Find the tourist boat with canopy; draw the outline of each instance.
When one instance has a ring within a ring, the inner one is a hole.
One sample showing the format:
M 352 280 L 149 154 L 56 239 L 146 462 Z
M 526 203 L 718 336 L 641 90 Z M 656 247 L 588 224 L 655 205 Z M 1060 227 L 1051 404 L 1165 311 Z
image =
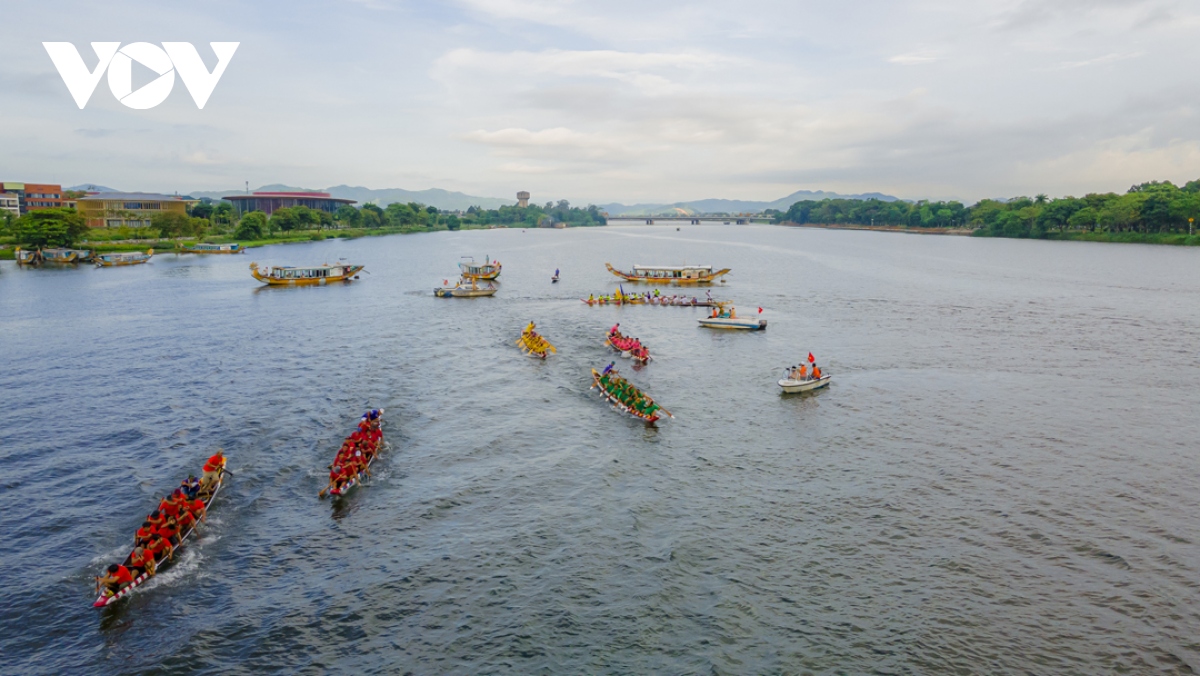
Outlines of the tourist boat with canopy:
M 171 564 L 176 558 L 180 549 L 194 534 L 199 524 L 199 519 L 193 518 L 192 526 L 178 534 L 178 543 L 173 545 L 170 556 L 164 552 L 161 557 L 156 557 L 153 572 L 143 572 L 138 575 L 129 583 L 115 592 L 104 590 L 94 602 L 93 607 L 99 608 L 108 606 L 130 595 L 149 580 Z M 223 485 L 225 470 L 223 465 L 217 469 L 215 486 L 208 493 L 201 493 L 196 497 L 203 503 L 206 513 L 212 504 Z M 131 565 L 134 552 L 132 551 L 121 564 L 127 568 Z
M 728 268 L 714 271 L 713 267 L 708 265 L 656 266 L 634 265 L 631 272 L 627 272 L 616 269 L 609 263 L 605 263 L 606 268 L 613 274 L 627 281 L 660 284 L 690 285 L 711 283 L 730 272 Z
M 274 266 L 260 269 L 256 262 L 251 262 L 250 267 L 252 276 L 259 281 L 272 286 L 325 285 L 331 283 L 349 281 L 356 278 L 357 273 L 363 270 L 364 266 L 351 264 L 325 265 L 309 267 Z
M 478 279 L 474 277 L 463 277 L 452 287 L 448 286 L 448 280 L 446 286 L 434 288 L 435 296 L 444 298 L 455 297 L 482 297 L 493 296 L 498 290 L 490 281 L 486 287 L 482 287 L 478 285 Z
M 828 386 L 831 379 L 831 375 L 822 375 L 822 377 L 815 379 L 811 378 L 803 379 L 797 379 L 787 378 L 779 380 L 778 383 L 784 393 L 796 393 L 812 391 L 818 389 Z
M 552 353 L 557 353 L 556 348 L 547 340 L 535 331 L 535 324 L 531 321 L 516 343 L 526 355 L 534 358 L 545 359 Z
M 178 253 L 211 254 L 236 254 L 245 252 L 245 248 L 239 243 L 213 244 L 209 243 L 196 243 L 189 245 L 180 245 L 178 249 Z
M 357 431 L 347 437 L 334 460 L 334 464 L 330 465 L 331 475 L 330 485 L 318 494 L 322 500 L 327 494 L 334 497 L 344 496 L 353 488 L 361 483 L 363 476 L 370 476 L 369 469 L 384 447 L 382 428 L 383 409 L 374 409 L 361 416 Z M 334 475 L 340 462 L 347 461 L 342 452 L 350 446 L 352 452 L 359 450 L 363 444 L 371 450 L 364 466 L 350 477 L 338 484 Z
M 744 330 L 765 330 L 767 326 L 767 321 L 756 317 L 746 318 L 737 316 L 736 309 L 731 304 L 724 302 L 718 302 L 711 315 L 698 320 L 702 327 L 721 329 Z M 760 307 L 759 314 L 762 311 Z
M 16 262 L 21 265 L 60 264 L 68 264 L 93 261 L 94 252 L 90 250 L 63 248 L 50 248 L 27 250 L 17 247 L 14 251 Z
M 108 267 L 125 266 L 143 264 L 149 261 L 154 253 L 154 249 L 150 249 L 145 252 L 118 252 L 98 254 L 95 259 L 97 267 Z
M 462 261 L 458 264 L 463 278 L 471 278 L 488 281 L 497 279 L 501 272 L 501 265 L 499 261 L 492 261 L 485 257 L 485 263 L 481 264 L 476 263 L 471 257 L 463 257 L 469 260 Z
M 603 397 L 617 409 L 652 424 L 665 416 L 675 418 L 670 412 L 660 406 L 651 398 L 619 375 L 616 369 L 610 368 L 605 372 L 591 371 L 594 383 L 591 389 L 598 389 Z

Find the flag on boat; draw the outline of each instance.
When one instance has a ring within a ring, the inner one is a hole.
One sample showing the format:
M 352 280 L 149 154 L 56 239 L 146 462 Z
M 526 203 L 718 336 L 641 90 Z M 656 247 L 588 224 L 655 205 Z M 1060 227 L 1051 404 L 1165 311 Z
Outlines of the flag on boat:
M 761 313 L 763 312 L 763 308 L 762 307 L 758 307 L 758 313 L 762 314 Z
M 815 358 L 811 352 L 808 355 L 808 361 L 811 363 L 815 363 Z

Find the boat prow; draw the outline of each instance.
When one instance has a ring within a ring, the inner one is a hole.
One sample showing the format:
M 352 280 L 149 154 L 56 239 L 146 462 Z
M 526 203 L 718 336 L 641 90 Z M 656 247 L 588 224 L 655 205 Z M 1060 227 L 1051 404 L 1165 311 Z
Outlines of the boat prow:
M 782 388 L 783 393 L 795 393 L 806 392 L 822 388 L 828 386 L 831 379 L 831 375 L 824 375 L 818 379 L 807 379 L 801 380 L 783 379 L 778 381 L 778 385 Z

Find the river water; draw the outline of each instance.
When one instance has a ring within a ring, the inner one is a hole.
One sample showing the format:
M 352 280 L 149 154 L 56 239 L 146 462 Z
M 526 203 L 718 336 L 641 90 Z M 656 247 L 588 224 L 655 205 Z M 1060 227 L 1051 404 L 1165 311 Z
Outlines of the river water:
M 1200 250 L 742 226 L 673 226 L 441 233 L 267 247 L 243 256 L 158 255 L 147 265 L 120 269 L 0 270 L 0 510 L 0 653 L 0 673 L 605 673 L 742 674 L 1189 673 L 1200 669 Z M 220 446 L 233 472 L 197 542 L 143 591 L 103 612 L 92 609 L 92 575 L 127 551 L 132 532 L 156 500 Z M 703 309 L 584 306 L 577 298 L 617 288 L 605 264 L 703 263 L 734 269 L 713 292 L 770 321 L 765 333 L 713 332 L 696 326 Z M 629 377 L 677 416 L 657 429 L 620 415 L 589 391 L 589 369 L 609 362 L 602 334 L 616 320 L 658 359 Z M 376 465 L 373 482 L 340 502 L 316 499 L 335 447 L 366 407 L 385 407 L 389 449 Z M 368 266 L 360 282 L 323 288 L 260 289 L 247 264 L 316 264 L 340 258 Z M 492 299 L 435 299 L 431 292 L 465 255 L 502 260 L 501 291 Z M 811 350 L 835 380 L 826 392 L 781 396 L 774 380 Z M 523 357 L 513 342 L 531 319 L 560 351 L 544 363 Z

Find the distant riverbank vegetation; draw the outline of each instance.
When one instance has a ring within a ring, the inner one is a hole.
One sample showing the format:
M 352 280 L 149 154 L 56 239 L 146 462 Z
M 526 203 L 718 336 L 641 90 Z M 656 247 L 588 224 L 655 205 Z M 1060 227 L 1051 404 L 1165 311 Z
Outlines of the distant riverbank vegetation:
M 977 236 L 1200 245 L 1200 236 L 1194 235 L 1194 219 L 1200 219 L 1200 179 L 1178 187 L 1169 182 L 1149 182 L 1133 186 L 1127 193 L 1093 193 L 1080 198 L 1070 197 L 1051 199 L 1044 195 L 1006 200 L 983 200 L 969 208 L 958 202 L 886 202 L 878 200 L 852 200 L 838 199 L 796 202 L 785 212 L 771 211 L 776 223 L 959 229 L 969 229 Z
M 496 227 L 538 227 L 564 223 L 571 227 L 606 225 L 605 218 L 597 206 L 573 207 L 565 200 L 540 206 L 506 206 L 495 210 L 472 207 L 465 212 L 444 212 L 435 207 L 412 203 L 393 203 L 384 208 L 369 203 L 357 208 L 344 204 L 333 214 L 301 206 L 277 209 L 269 216 L 259 211 L 249 212 L 238 219 L 229 202 L 203 202 L 193 205 L 186 213 L 164 213 L 151 217 L 149 227 L 89 228 L 73 209 L 45 209 L 14 218 L 8 212 L 0 223 L 0 243 L 28 247 L 65 247 L 82 246 L 103 251 L 134 250 L 149 247 L 168 250 L 183 241 L 203 241 L 217 243 L 237 241 L 258 244 L 319 240 L 329 237 L 350 237 Z M 0 250 L 0 258 L 13 259 L 13 249 Z

